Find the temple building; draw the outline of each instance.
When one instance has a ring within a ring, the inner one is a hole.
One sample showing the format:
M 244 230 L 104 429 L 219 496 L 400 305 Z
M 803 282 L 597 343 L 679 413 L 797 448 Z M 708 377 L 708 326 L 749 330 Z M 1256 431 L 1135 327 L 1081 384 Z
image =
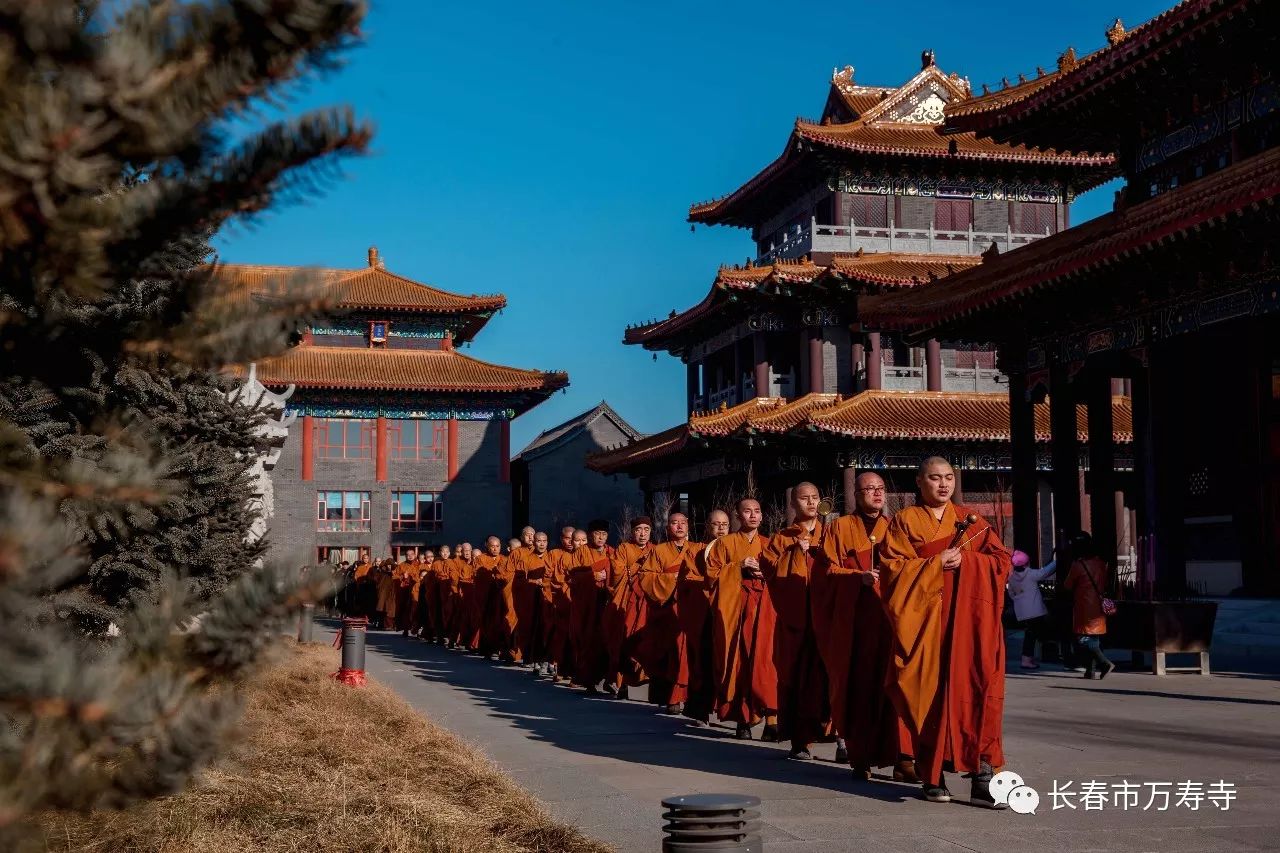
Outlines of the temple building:
M 1177 598 L 1190 594 L 1280 596 L 1280 271 L 1277 245 L 1280 178 L 1280 7 L 1261 0 L 1186 0 L 1141 26 L 1128 31 L 1119 20 L 1106 32 L 1106 45 L 1091 54 L 1062 53 L 1053 72 L 947 108 L 943 133 L 996 145 L 1111 151 L 1125 180 L 1111 213 L 995 257 L 925 289 L 870 298 L 861 307 L 863 320 L 919 341 L 941 336 L 996 341 L 1008 387 L 1015 525 L 1023 542 L 1047 523 L 1059 532 L 1084 527 L 1109 551 L 1128 517 L 1136 526 L 1139 544 L 1136 571 L 1120 582 L 1135 597 Z M 1094 440 L 1115 429 L 1114 393 L 1132 392 L 1133 456 L 1119 465 L 1112 443 Z M 1043 449 L 1041 405 L 1048 395 L 1053 500 L 1034 501 Z M 1080 407 L 1084 407 L 1088 453 L 1081 453 Z
M 1076 195 L 1109 179 L 1115 172 L 1114 156 L 1090 148 L 1038 147 L 941 132 L 946 109 L 975 100 L 967 80 L 940 70 L 927 50 L 916 75 L 897 88 L 861 85 L 850 66 L 833 74 L 822 114 L 816 121 L 796 120 L 780 156 L 728 196 L 690 208 L 690 222 L 750 228 L 755 257 L 717 271 L 705 296 L 691 308 L 626 330 L 623 342 L 676 356 L 686 365 L 687 421 L 669 430 L 592 457 L 590 465 L 603 472 L 637 476 L 648 496 L 669 491 L 697 517 L 750 490 L 770 505 L 782 506 L 786 488 L 803 478 L 816 480 L 825 493 L 848 505 L 856 471 L 870 469 L 888 475 L 898 503 L 909 501 L 910 475 L 922 457 L 939 452 L 956 460 L 966 500 L 1009 519 L 1007 381 L 997 366 L 995 348 L 980 337 L 941 335 L 912 340 L 861 318 L 860 301 L 876 294 L 930 290 L 948 278 L 983 265 L 985 258 L 1045 240 L 1069 227 L 1069 205 Z M 1122 458 L 1128 401 L 1117 397 L 1115 419 Z
M 330 561 L 355 558 L 362 549 L 374 557 L 398 554 L 406 548 L 509 535 L 512 517 L 510 477 L 510 422 L 569 383 L 566 373 L 520 369 L 481 361 L 461 351 L 506 303 L 504 295 L 461 295 L 441 290 L 388 271 L 375 248 L 370 248 L 366 267 L 314 270 L 301 268 L 222 264 L 209 271 L 241 291 L 249 306 L 267 303 L 292 277 L 320 276 L 323 299 L 336 307 L 336 317 L 310 326 L 298 344 L 281 355 L 255 364 L 256 380 L 272 391 L 293 389 L 285 408 L 296 417 L 273 470 L 274 514 L 268 533 L 273 558 Z
M 530 525 L 549 533 L 555 542 L 562 527 L 570 525 L 581 527 L 597 517 L 615 521 L 624 517 L 629 506 L 634 516 L 643 513 L 644 499 L 635 481 L 627 476 L 601 474 L 587 467 L 585 458 L 606 448 L 636 441 L 644 437 L 604 400 L 598 405 L 541 433 L 512 459 L 512 473 L 515 513 L 512 528 L 517 529 Z

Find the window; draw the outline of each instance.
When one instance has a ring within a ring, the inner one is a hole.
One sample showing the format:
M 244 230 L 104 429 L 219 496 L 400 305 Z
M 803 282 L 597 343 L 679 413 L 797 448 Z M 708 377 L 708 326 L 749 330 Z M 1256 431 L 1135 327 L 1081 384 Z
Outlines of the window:
M 395 419 L 388 422 L 388 441 L 391 460 L 443 460 L 446 454 L 447 434 L 447 421 L 399 419 Z
M 1015 228 L 1018 233 L 1043 235 L 1056 232 L 1056 206 L 1052 204 L 1022 202 L 1017 204 L 1021 220 L 1015 223 Z
M 317 551 L 317 563 L 324 563 L 337 564 L 343 561 L 356 564 L 367 558 L 368 548 L 328 546 L 318 546 Z
M 886 228 L 888 224 L 888 204 L 890 199 L 886 196 L 861 194 L 847 195 L 847 204 L 850 218 L 855 226 L 874 228 Z
M 366 419 L 317 419 L 315 425 L 315 445 L 317 458 L 328 459 L 372 459 L 374 420 Z
M 935 230 L 960 232 L 965 231 L 971 226 L 973 219 L 973 210 L 971 201 L 964 199 L 937 199 L 935 209 Z
M 409 531 L 426 532 L 439 532 L 442 528 L 442 498 L 440 492 L 418 491 L 392 492 L 391 509 L 391 532 Z
M 317 493 L 317 530 L 321 532 L 368 532 L 370 528 L 370 493 L 353 491 L 326 491 Z

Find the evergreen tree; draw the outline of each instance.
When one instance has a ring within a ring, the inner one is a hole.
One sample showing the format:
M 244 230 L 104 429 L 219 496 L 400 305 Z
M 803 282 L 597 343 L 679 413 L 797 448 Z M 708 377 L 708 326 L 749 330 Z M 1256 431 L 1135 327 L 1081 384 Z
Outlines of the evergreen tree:
M 234 682 L 253 664 L 284 616 L 321 592 L 290 566 L 249 571 L 261 548 L 243 542 L 250 520 L 245 472 L 258 416 L 225 400 L 221 368 L 279 352 L 306 313 L 326 308 L 305 280 L 250 306 L 247 294 L 223 291 L 205 271 L 209 235 L 232 217 L 252 216 L 282 197 L 307 195 L 342 156 L 365 150 L 370 130 L 344 110 L 323 110 L 263 127 L 232 144 L 230 122 L 242 130 L 259 106 L 307 75 L 332 68 L 337 54 L 357 36 L 364 5 L 358 0 L 140 1 L 107 20 L 91 5 L 70 0 L 0 0 L 0 833 L 37 807 L 115 805 L 177 789 L 214 754 L 237 709 Z M 196 630 L 184 629 L 196 611 L 204 614 Z M 109 640 L 102 630 L 109 620 L 121 630 Z

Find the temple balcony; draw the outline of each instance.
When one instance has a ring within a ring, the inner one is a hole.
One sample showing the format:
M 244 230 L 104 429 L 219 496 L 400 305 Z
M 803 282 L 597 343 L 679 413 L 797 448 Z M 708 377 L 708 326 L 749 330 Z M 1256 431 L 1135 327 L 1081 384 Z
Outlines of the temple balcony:
M 942 391 L 992 393 L 1007 390 L 1006 380 L 999 370 L 987 368 L 968 368 L 942 367 Z M 927 389 L 926 369 L 923 365 L 913 366 L 902 366 L 884 365 L 881 369 L 881 386 L 884 390 L 901 391 L 922 391 Z
M 926 228 L 900 228 L 892 220 L 884 227 L 850 224 L 844 225 L 820 225 L 812 218 L 808 226 L 797 226 L 768 250 L 759 254 L 756 263 L 767 264 L 779 259 L 791 259 L 815 253 L 897 252 L 901 253 L 962 254 L 976 255 L 985 251 L 994 243 L 1001 253 L 1049 236 L 1051 232 L 1048 228 L 1044 233 L 1020 233 L 1008 229 L 998 232 L 976 231 L 971 228 L 963 231 L 938 230 L 931 224 Z

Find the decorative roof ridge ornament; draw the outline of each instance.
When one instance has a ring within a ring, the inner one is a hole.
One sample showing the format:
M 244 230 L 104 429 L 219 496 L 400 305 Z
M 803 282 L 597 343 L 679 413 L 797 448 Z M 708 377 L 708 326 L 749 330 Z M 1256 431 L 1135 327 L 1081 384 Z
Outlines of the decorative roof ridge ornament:
M 984 263 L 995 259 L 999 257 L 1001 253 L 995 241 L 993 240 L 988 248 L 982 252 L 981 256 Z
M 931 49 L 924 49 L 921 54 L 921 70 L 936 66 L 936 58 L 935 51 Z
M 1110 28 L 1107 29 L 1105 35 L 1109 45 L 1114 46 L 1124 39 L 1126 35 L 1126 31 L 1121 18 L 1117 17 L 1114 21 Z
M 1073 46 L 1069 46 L 1057 60 L 1057 64 L 1059 72 L 1065 72 L 1074 69 L 1078 63 L 1078 58 Z

